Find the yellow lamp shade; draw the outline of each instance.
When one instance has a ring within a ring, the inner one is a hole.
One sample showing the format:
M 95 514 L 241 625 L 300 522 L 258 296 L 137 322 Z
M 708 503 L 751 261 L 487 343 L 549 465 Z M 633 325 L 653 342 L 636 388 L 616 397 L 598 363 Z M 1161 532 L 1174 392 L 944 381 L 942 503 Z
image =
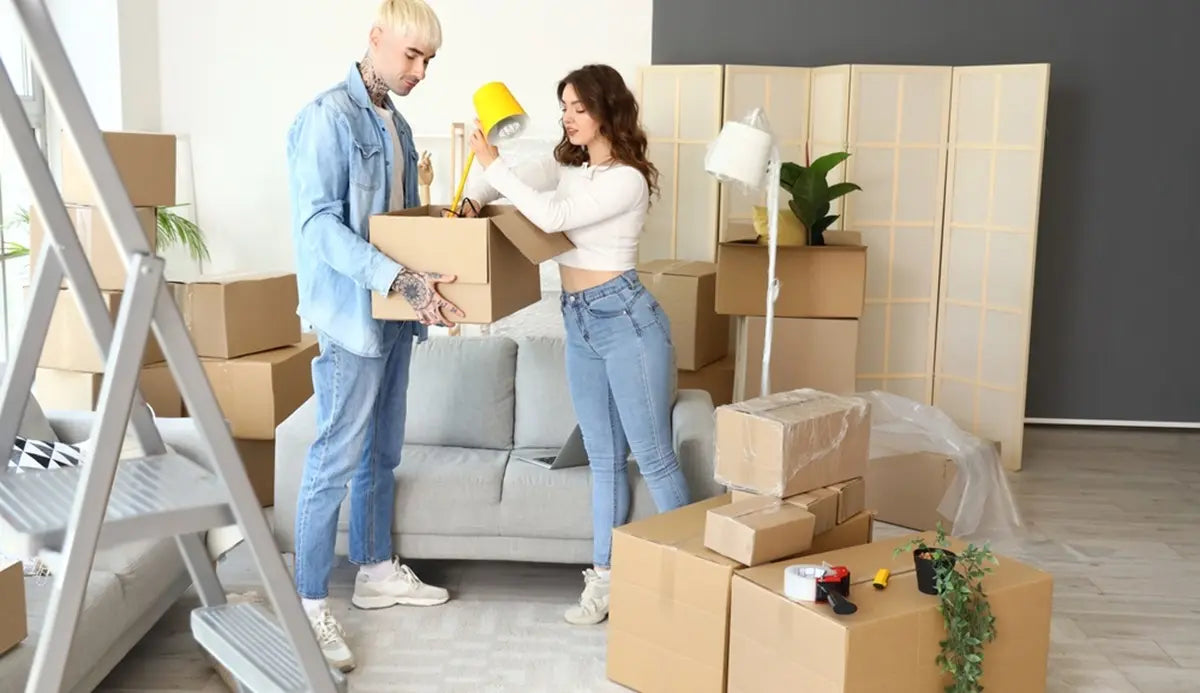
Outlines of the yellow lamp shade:
M 476 113 L 488 142 L 494 145 L 516 137 L 524 130 L 529 120 L 524 110 L 506 86 L 500 82 L 492 82 L 484 85 L 475 92 L 473 100 Z

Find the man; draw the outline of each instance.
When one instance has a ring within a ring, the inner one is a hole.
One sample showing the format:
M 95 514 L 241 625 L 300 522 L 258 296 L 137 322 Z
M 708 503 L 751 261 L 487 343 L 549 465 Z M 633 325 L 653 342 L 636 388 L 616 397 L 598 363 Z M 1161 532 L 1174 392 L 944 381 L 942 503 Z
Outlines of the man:
M 428 324 L 451 325 L 450 316 L 463 313 L 439 294 L 435 285 L 455 277 L 406 269 L 368 243 L 369 216 L 418 204 L 418 156 L 407 121 L 394 109 L 389 93 L 406 96 L 424 79 L 427 67 L 442 42 L 440 22 L 424 0 L 385 0 L 370 31 L 367 55 L 351 69 L 345 81 L 321 93 L 302 109 L 289 131 L 287 147 L 301 317 L 315 327 L 321 350 L 312 367 L 318 433 L 307 455 L 299 493 L 296 523 L 295 579 L 300 596 L 329 664 L 347 672 L 355 665 L 343 631 L 326 604 L 340 506 L 351 488 L 349 559 L 359 567 L 351 603 L 365 609 L 405 605 L 435 605 L 448 601 L 447 590 L 425 584 L 393 555 L 394 470 L 400 459 L 404 433 L 409 362 L 414 341 L 426 339 Z M 400 294 L 412 305 L 420 321 L 384 322 L 371 318 L 371 294 Z

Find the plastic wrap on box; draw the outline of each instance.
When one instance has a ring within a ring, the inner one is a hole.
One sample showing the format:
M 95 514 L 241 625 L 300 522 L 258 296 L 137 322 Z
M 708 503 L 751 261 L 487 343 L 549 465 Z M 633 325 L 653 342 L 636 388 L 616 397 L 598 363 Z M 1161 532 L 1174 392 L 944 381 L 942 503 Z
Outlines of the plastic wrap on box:
M 872 415 L 870 445 L 870 459 L 923 452 L 943 454 L 955 462 L 957 472 L 936 511 L 953 523 L 946 532 L 958 537 L 978 535 L 998 538 L 1013 537 L 1022 523 L 1001 464 L 999 453 L 994 445 L 961 429 L 943 412 L 935 407 L 882 391 L 873 391 L 857 395 L 870 404 Z
M 783 498 L 865 475 L 870 431 L 871 410 L 867 400 L 854 396 L 840 396 L 806 388 L 773 394 L 719 407 L 716 416 L 716 453 L 714 479 L 730 489 Z

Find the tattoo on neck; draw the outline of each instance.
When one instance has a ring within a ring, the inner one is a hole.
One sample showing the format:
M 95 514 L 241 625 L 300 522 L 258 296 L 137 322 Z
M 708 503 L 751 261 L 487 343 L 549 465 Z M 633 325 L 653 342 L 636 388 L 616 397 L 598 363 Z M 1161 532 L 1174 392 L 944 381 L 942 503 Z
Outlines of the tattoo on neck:
M 385 81 L 379 76 L 369 55 L 366 55 L 359 64 L 359 69 L 370 99 L 375 105 L 384 106 L 390 90 Z

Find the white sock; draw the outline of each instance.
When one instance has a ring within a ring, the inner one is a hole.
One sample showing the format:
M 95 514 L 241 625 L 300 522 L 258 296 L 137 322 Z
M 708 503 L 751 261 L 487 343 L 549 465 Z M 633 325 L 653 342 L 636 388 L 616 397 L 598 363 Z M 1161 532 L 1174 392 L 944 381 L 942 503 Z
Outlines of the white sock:
M 611 568 L 594 568 L 594 570 L 599 576 L 603 580 L 610 580 Z
M 302 604 L 308 616 L 314 617 L 320 614 L 326 607 L 326 599 L 310 599 L 302 598 Z
M 360 566 L 360 574 L 364 575 L 371 581 L 378 581 L 383 580 L 396 571 L 391 560 Z

